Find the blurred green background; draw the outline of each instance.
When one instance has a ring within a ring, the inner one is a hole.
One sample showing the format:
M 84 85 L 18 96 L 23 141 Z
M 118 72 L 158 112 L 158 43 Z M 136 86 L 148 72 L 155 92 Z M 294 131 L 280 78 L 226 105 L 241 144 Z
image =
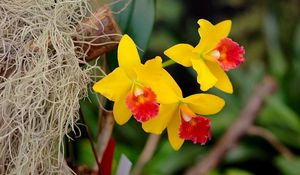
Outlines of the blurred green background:
M 162 138 L 153 158 L 145 167 L 142 174 L 149 175 L 164 175 L 183 174 L 186 170 L 204 157 L 229 127 L 247 102 L 255 86 L 262 80 L 265 75 L 271 75 L 277 80 L 279 88 L 275 94 L 265 100 L 265 105 L 259 114 L 255 124 L 268 130 L 295 155 L 293 159 L 288 160 L 280 153 L 263 137 L 247 135 L 226 154 L 224 159 L 211 174 L 215 175 L 223 174 L 230 175 L 270 174 L 275 175 L 283 174 L 292 175 L 300 175 L 300 94 L 299 90 L 300 82 L 300 0 L 226 0 L 200 1 L 173 0 L 133 0 L 126 10 L 115 15 L 123 33 L 128 33 L 135 41 L 141 50 L 141 54 L 145 60 L 159 55 L 167 59 L 163 54 L 164 50 L 175 44 L 182 43 L 189 43 L 195 46 L 199 41 L 197 20 L 201 18 L 207 19 L 215 24 L 226 19 L 231 19 L 233 23 L 230 37 L 244 46 L 246 52 L 244 64 L 237 69 L 229 72 L 229 76 L 233 83 L 234 89 L 234 95 L 228 95 L 212 88 L 209 92 L 223 97 L 226 101 L 226 107 L 218 114 L 210 117 L 212 121 L 212 139 L 205 146 L 197 145 L 187 141 L 179 151 L 174 151 L 169 144 L 165 132 Z M 143 132 L 140 125 L 132 119 L 124 126 L 115 126 L 113 136 L 117 142 L 114 163 L 114 169 L 117 165 L 121 154 L 125 154 L 134 164 L 143 148 L 147 138 L 147 134 Z M 172 65 L 167 69 L 179 84 L 185 96 L 200 92 L 199 86 L 196 82 L 196 74 L 192 68 L 185 68 L 179 65 Z M 92 166 L 94 161 L 88 143 L 84 135 L 76 142 L 75 151 L 77 161 Z M 97 105 L 90 101 L 82 101 L 83 107 L 90 114 L 85 114 L 90 122 L 89 127 L 97 134 Z M 117 66 L 115 51 L 108 55 L 111 70 Z M 128 1 L 121 1 L 113 6 L 114 11 L 119 11 Z

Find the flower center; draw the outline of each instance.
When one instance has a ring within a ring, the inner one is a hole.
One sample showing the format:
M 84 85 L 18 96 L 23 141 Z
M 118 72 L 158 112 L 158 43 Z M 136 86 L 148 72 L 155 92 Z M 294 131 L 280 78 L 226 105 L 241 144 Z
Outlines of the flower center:
M 205 144 L 207 140 L 211 138 L 210 129 L 210 120 L 202 116 L 198 116 L 193 112 L 191 110 L 187 105 L 182 105 L 180 106 L 181 122 L 179 134 L 181 138 L 185 140 L 189 140 L 193 141 L 194 144 L 199 143 L 203 146 Z
M 134 85 L 132 89 L 127 96 L 126 102 L 127 106 L 131 111 L 136 120 L 140 122 L 144 122 L 148 120 L 157 116 L 159 109 L 159 105 L 157 104 L 156 95 L 151 89 L 152 88 L 143 87 L 145 86 Z
M 239 46 L 240 45 L 229 38 L 224 38 L 219 42 L 217 47 L 212 51 L 210 53 L 217 61 L 222 68 L 226 71 L 233 69 L 239 66 L 240 64 L 244 62 L 244 57 L 245 52 L 243 47 Z

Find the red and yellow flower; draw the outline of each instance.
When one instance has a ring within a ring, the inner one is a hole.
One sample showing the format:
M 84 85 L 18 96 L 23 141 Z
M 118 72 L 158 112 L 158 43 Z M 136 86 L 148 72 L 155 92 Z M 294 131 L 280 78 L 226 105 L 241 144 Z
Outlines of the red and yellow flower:
M 136 120 L 140 122 L 144 122 L 152 118 L 156 117 L 159 111 L 159 103 L 168 103 L 172 102 L 172 95 L 168 89 L 168 84 L 172 78 L 162 67 L 162 61 L 160 57 L 157 57 L 142 64 L 135 45 L 131 38 L 127 35 L 124 35 L 121 40 L 118 47 L 118 59 L 119 67 L 102 79 L 94 84 L 93 90 L 101 94 L 110 100 L 114 102 L 113 111 L 116 122 L 121 125 L 127 122 L 130 118 L 133 115 Z
M 173 92 L 172 97 L 178 99 L 169 103 L 160 105 L 160 110 L 157 117 L 150 120 L 142 123 L 142 126 L 145 131 L 156 134 L 161 134 L 164 129 L 167 128 L 169 142 L 174 149 L 177 150 L 181 147 L 185 140 L 190 140 L 196 143 L 205 144 L 207 140 L 211 138 L 210 129 L 210 120 L 202 115 L 209 115 L 214 114 L 220 111 L 223 107 L 225 103 L 223 99 L 211 94 L 204 94 L 202 93 L 189 96 L 185 98 L 182 97 L 182 93 L 180 89 L 173 79 L 170 90 Z
M 233 69 L 240 65 L 244 60 L 243 56 L 245 52 L 243 48 L 229 38 L 227 37 L 230 31 L 231 27 L 231 20 L 226 20 L 221 22 L 215 25 L 211 24 L 208 20 L 201 19 L 197 22 L 200 26 L 198 31 L 201 39 L 198 45 L 194 47 L 188 44 L 178 44 L 168 49 L 163 53 L 176 62 L 184 66 L 189 67 L 193 67 L 198 74 L 197 81 L 200 85 L 201 91 L 206 91 L 214 86 L 219 89 L 223 91 L 228 93 L 232 93 L 233 91 L 232 85 L 228 77 L 224 71 L 229 71 L 227 70 Z
M 177 84 L 167 71 L 162 68 L 162 60 L 159 56 L 148 61 L 144 64 L 141 63 L 135 44 L 128 35 L 124 35 L 119 43 L 118 52 L 118 59 L 119 67 L 98 82 L 94 84 L 93 89 L 106 97 L 114 103 L 113 111 L 115 119 L 118 124 L 125 124 L 130 118 L 133 115 L 137 121 L 141 122 L 143 129 L 147 132 L 157 134 L 161 134 L 164 129 L 167 129 L 169 142 L 176 151 L 181 147 L 185 140 L 190 140 L 195 143 L 205 144 L 211 138 L 210 129 L 210 122 L 209 118 L 202 116 L 216 114 L 223 108 L 225 103 L 223 99 L 214 95 L 201 93 L 193 95 L 183 98 L 181 90 Z M 178 44 L 165 51 L 166 55 L 176 62 L 187 67 L 193 67 L 196 71 L 198 75 L 197 80 L 202 91 L 206 91 L 212 87 L 215 87 L 225 92 L 230 93 L 233 91 L 231 82 L 225 72 L 235 68 L 243 62 L 244 49 L 229 38 L 227 38 L 231 27 L 231 21 L 227 20 L 214 25 L 205 20 L 201 19 L 197 22 L 200 25 L 199 32 L 201 39 L 198 45 L 194 47 L 188 44 Z

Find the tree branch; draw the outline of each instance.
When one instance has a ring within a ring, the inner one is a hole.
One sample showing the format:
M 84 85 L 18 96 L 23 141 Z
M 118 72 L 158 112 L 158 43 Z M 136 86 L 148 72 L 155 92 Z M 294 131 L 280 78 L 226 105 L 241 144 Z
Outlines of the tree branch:
M 98 154 L 98 158 L 101 162 L 104 153 L 111 137 L 112 131 L 113 131 L 114 121 L 113 113 L 111 111 L 107 111 L 101 110 L 103 112 L 99 112 L 101 113 L 101 131 L 99 135 L 98 136 L 97 146 Z
M 249 126 L 250 128 L 257 117 L 260 110 L 263 106 L 263 102 L 265 97 L 270 95 L 274 93 L 276 89 L 276 82 L 270 76 L 266 76 L 260 84 L 256 88 L 245 106 L 237 118 L 229 128 L 227 131 L 216 144 L 208 154 L 205 158 L 203 158 L 201 162 L 197 163 L 194 167 L 191 168 L 184 174 L 189 175 L 204 175 L 217 166 L 219 162 L 220 162 L 227 151 L 232 148 L 233 145 L 237 143 L 240 138 L 247 133 Z
M 141 174 L 141 172 L 146 163 L 151 159 L 156 149 L 160 139 L 160 135 L 150 134 L 143 150 L 139 157 L 139 158 L 134 168 L 133 169 L 131 174 L 133 175 L 137 175 Z

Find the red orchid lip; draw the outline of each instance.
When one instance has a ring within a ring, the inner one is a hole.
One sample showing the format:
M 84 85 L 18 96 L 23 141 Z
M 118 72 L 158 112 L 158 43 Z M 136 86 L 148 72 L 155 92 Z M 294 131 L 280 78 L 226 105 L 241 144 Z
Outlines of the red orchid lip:
M 199 143 L 202 145 L 203 145 L 211 138 L 210 127 L 210 120 L 202 116 L 191 117 L 189 118 L 191 119 L 187 120 L 181 116 L 181 123 L 179 133 L 180 138 L 181 138 L 185 140 L 191 140 L 194 144 Z
M 244 62 L 244 57 L 245 51 L 243 47 L 241 46 L 236 42 L 229 38 L 224 38 L 219 42 L 217 47 L 212 52 L 213 56 L 214 56 L 221 67 L 226 71 L 233 69 L 237 67 L 242 63 Z
M 131 111 L 132 112 L 135 119 L 140 122 L 145 122 L 152 118 L 153 118 L 158 115 L 159 110 L 159 106 L 157 102 L 156 94 L 153 92 L 151 88 L 143 87 L 134 87 L 132 91 L 128 94 L 126 101 L 127 106 Z

